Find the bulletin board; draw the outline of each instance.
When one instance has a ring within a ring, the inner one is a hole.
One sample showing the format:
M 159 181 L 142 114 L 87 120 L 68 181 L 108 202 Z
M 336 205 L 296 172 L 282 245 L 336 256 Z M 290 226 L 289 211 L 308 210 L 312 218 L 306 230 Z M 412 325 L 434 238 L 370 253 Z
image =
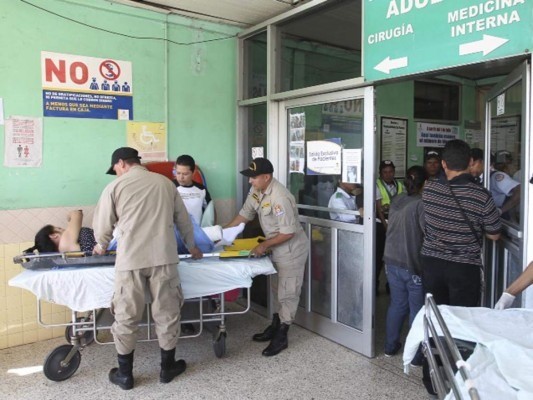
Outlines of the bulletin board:
M 408 120 L 403 118 L 390 117 L 382 116 L 380 122 L 380 130 L 381 134 L 380 143 L 380 160 L 390 160 L 394 163 L 396 172 L 395 177 L 404 177 L 406 172 L 407 154 Z

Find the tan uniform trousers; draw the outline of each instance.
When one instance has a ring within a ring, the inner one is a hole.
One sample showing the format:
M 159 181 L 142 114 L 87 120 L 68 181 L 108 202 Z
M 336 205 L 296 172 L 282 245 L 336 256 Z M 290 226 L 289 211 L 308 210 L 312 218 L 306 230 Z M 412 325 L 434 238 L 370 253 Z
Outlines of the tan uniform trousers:
M 146 304 L 146 287 L 151 295 L 151 310 L 160 347 L 165 350 L 170 350 L 176 347 L 180 332 L 180 311 L 183 304 L 183 296 L 176 264 L 170 264 L 129 271 L 115 271 L 115 291 L 111 306 L 115 319 L 111 331 L 113 335 L 117 352 L 123 355 L 131 353 L 135 348 L 139 326 Z
M 273 307 L 275 311 L 279 313 L 280 322 L 290 325 L 294 320 L 298 307 L 308 253 L 306 252 L 288 262 L 273 262 L 278 273 L 271 276 L 271 286 L 273 297 Z

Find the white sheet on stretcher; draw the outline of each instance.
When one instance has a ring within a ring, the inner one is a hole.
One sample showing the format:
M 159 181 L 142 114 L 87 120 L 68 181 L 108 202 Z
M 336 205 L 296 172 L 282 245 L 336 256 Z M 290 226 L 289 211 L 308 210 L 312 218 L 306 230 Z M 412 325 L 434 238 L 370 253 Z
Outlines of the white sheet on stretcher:
M 492 399 L 496 400 L 507 399 L 533 399 L 533 309 L 519 309 L 497 310 L 485 308 L 478 308 L 456 307 L 441 305 L 439 309 L 452 336 L 457 339 L 478 343 L 474 352 L 467 361 L 471 368 L 471 374 L 481 399 Z M 403 357 L 404 365 L 407 373 L 409 364 L 416 352 L 419 344 L 424 339 L 423 326 L 424 307 L 422 308 L 414 320 L 406 341 Z M 469 398 L 463 383 L 462 379 L 458 379 L 464 397 Z M 453 399 L 454 395 L 448 395 L 447 399 Z
M 93 267 L 91 268 L 74 268 L 42 271 L 34 270 L 26 270 L 9 281 L 9 285 L 29 290 L 39 299 L 66 306 L 75 311 L 87 311 L 100 308 L 109 308 L 114 290 L 114 275 L 115 269 L 111 267 Z M 207 296 L 238 288 L 247 288 L 251 286 L 253 277 L 257 275 L 268 275 L 276 272 L 269 258 L 245 258 L 223 259 L 213 257 L 199 260 L 181 260 L 178 267 L 183 292 L 185 299 Z

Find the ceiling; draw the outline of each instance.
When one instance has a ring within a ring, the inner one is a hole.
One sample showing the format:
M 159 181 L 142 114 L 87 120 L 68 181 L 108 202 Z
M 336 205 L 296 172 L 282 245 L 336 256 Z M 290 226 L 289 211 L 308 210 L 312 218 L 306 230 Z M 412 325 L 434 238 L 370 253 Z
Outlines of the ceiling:
M 228 24 L 234 25 L 245 28 L 252 26 L 288 11 L 309 0 L 110 0 L 114 2 L 164 13 L 171 13 Z
M 146 9 L 167 14 L 177 14 L 209 21 L 233 25 L 245 29 L 294 9 L 313 0 L 109 0 L 113 2 Z M 354 51 L 361 51 L 361 24 L 362 20 L 361 9 L 362 0 L 330 1 L 322 2 L 320 12 L 305 13 L 280 24 L 283 32 L 292 36 Z M 523 61 L 523 57 L 515 57 L 506 59 L 465 66 L 445 71 L 437 71 L 433 76 L 448 74 L 465 79 L 476 80 L 509 74 L 519 64 Z

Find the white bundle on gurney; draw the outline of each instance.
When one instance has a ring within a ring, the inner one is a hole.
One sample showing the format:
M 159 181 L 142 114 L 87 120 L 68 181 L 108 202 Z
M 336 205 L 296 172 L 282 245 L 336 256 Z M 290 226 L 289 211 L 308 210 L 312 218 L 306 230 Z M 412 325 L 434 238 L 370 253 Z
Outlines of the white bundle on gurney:
M 82 312 L 102 308 L 109 308 L 114 290 L 114 275 L 115 269 L 111 267 L 93 267 L 52 270 L 26 270 L 9 281 L 9 285 L 29 290 L 39 299 L 66 306 L 73 310 Z M 212 295 L 239 288 L 249 288 L 252 283 L 252 278 L 259 274 L 268 275 L 276 272 L 269 257 L 257 258 L 224 258 L 212 257 L 199 260 L 186 259 L 180 262 L 178 266 L 184 297 L 187 299 Z
M 478 343 L 471 357 L 467 361 L 471 368 L 470 374 L 476 385 L 481 399 L 520 399 L 533 399 L 533 310 L 523 309 L 494 310 L 486 308 L 472 308 L 441 305 L 439 309 L 453 338 Z M 413 322 L 406 341 L 403 357 L 404 365 L 408 372 L 408 367 L 424 337 L 423 318 L 425 309 L 421 309 Z M 461 389 L 467 399 L 468 397 L 464 384 Z

